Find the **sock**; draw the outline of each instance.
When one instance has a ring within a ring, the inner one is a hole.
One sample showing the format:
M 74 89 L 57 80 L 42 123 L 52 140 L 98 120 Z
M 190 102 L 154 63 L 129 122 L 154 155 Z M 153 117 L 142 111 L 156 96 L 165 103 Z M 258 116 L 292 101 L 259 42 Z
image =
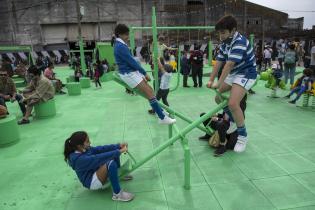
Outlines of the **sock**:
M 120 184 L 119 185 L 118 170 L 117 163 L 115 161 L 111 160 L 108 165 L 107 168 L 108 166 L 108 174 L 112 187 L 114 193 L 117 194 L 121 191 Z
M 159 119 L 163 120 L 165 116 L 165 113 L 164 115 L 163 110 L 158 103 L 155 97 L 149 100 L 149 101 L 152 108 L 158 116 L 159 118 Z
M 245 125 L 241 127 L 236 128 L 238 129 L 237 130 L 239 136 L 243 136 L 246 137 L 247 135 L 247 133 Z
M 230 122 L 234 122 L 234 120 L 232 114 L 229 109 L 227 105 L 226 107 L 223 108 L 223 111 L 229 116 L 229 120 Z

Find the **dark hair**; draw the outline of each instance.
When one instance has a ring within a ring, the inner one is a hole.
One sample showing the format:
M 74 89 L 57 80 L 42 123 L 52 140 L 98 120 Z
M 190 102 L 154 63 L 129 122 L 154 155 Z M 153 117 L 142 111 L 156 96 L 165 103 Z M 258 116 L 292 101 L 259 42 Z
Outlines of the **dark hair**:
M 48 67 L 50 67 L 54 68 L 54 64 L 51 62 L 49 62 Z
M 230 32 L 235 28 L 237 28 L 237 23 L 236 19 L 232 16 L 230 15 L 226 15 L 228 16 L 225 16 L 219 19 L 215 26 L 215 30 L 217 31 L 222 30 L 229 30 Z
M 67 138 L 64 144 L 64 159 L 67 163 L 69 159 L 69 155 L 74 152 L 77 148 L 78 145 L 83 145 L 85 141 L 88 136 L 88 134 L 84 131 L 79 131 L 72 133 L 72 134 L 68 139 Z
M 41 74 L 41 70 L 36 67 L 35 65 L 31 65 L 28 69 L 27 72 L 28 70 L 28 74 L 29 73 L 40 76 Z
M 294 44 L 290 44 L 289 47 L 289 49 L 294 50 L 295 49 L 295 45 Z
M 118 37 L 120 36 L 118 35 L 127 34 L 129 33 L 129 29 L 128 26 L 127 26 L 124 24 L 119 24 L 115 27 L 114 32 L 115 36 Z
M 312 75 L 312 70 L 309 68 L 307 68 L 303 70 L 303 74 L 309 77 Z

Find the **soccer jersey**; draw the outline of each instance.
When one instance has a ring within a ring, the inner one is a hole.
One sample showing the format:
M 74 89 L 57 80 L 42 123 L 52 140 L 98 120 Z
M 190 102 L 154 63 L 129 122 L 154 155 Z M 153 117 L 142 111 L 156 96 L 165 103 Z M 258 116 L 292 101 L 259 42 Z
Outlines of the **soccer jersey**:
M 216 60 L 223 62 L 231 61 L 236 63 L 230 73 L 231 74 L 236 74 L 245 75 L 246 78 L 250 79 L 254 79 L 257 77 L 255 56 L 253 49 L 249 42 L 244 36 L 237 32 L 235 32 L 235 33 L 232 40 L 230 44 L 222 43 L 220 45 L 219 52 L 217 57 Z

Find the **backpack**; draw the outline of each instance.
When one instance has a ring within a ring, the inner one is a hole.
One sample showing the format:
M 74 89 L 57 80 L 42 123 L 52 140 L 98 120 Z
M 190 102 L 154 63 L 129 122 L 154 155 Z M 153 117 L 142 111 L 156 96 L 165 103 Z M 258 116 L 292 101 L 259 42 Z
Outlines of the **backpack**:
M 219 135 L 218 131 L 213 132 L 215 133 L 210 137 L 208 144 L 209 142 L 209 146 L 216 148 L 219 146 L 220 142 Z
M 100 64 L 98 67 L 98 72 L 99 70 L 100 77 L 103 76 L 105 70 L 104 69 L 103 65 Z
M 287 52 L 286 52 L 285 56 L 284 63 L 289 64 L 294 64 L 296 61 L 296 53 L 293 51 L 289 51 Z

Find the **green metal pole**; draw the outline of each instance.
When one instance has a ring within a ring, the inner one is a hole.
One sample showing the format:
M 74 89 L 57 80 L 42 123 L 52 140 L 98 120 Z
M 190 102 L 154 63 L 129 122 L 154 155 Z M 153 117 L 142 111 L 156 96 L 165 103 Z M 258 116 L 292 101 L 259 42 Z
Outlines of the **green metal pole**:
M 254 34 L 250 34 L 250 43 L 253 48 L 254 46 Z
M 134 31 L 131 27 L 130 29 L 129 35 L 130 39 L 130 47 L 132 54 L 132 56 L 134 52 L 133 52 L 135 48 L 135 36 Z
M 195 128 L 204 121 L 222 109 L 226 106 L 227 106 L 227 100 L 225 100 L 219 104 L 218 105 L 218 106 L 201 117 L 197 119 L 183 129 L 182 131 L 171 138 L 169 139 L 161 145 L 159 146 L 154 150 L 146 157 L 142 160 L 137 162 L 128 173 L 129 173 L 135 170 L 150 160 L 155 156 L 164 150 L 179 139 L 181 138 L 191 131 L 191 130 Z M 126 174 L 122 174 L 122 176 L 124 175 Z
M 158 52 L 157 35 L 156 18 L 155 7 L 152 7 L 152 27 L 153 45 L 153 53 L 154 71 L 154 78 L 155 90 L 155 94 L 156 94 L 159 88 L 158 73 Z
M 182 114 L 178 112 L 177 112 L 169 107 L 165 105 L 160 102 L 159 101 L 160 106 L 161 106 L 167 111 L 170 113 L 171 113 L 180 118 L 188 123 L 192 123 L 194 121 L 190 119 Z M 196 128 L 200 129 L 200 130 L 205 132 L 212 135 L 213 131 L 210 127 L 206 128 L 200 125 L 197 125 Z
M 173 124 L 170 124 L 168 127 L 168 132 L 169 130 L 168 134 L 169 132 L 169 138 L 172 138 L 173 136 Z M 170 114 L 170 117 L 173 118 L 174 117 L 173 114 Z
M 181 143 L 183 147 L 184 151 L 184 188 L 187 190 L 191 189 L 190 188 L 190 160 L 191 162 L 190 149 L 188 143 L 188 139 L 184 136 L 180 139 L 182 139 Z M 177 126 L 175 124 L 174 126 L 174 130 L 178 133 L 180 133 L 180 132 Z
M 85 75 L 86 69 L 85 57 L 84 53 L 83 40 L 81 36 L 80 35 L 79 40 L 80 55 L 81 67 L 82 71 Z
M 213 47 L 212 42 L 213 41 L 209 40 L 208 47 L 208 62 L 209 66 L 212 66 L 212 55 Z

